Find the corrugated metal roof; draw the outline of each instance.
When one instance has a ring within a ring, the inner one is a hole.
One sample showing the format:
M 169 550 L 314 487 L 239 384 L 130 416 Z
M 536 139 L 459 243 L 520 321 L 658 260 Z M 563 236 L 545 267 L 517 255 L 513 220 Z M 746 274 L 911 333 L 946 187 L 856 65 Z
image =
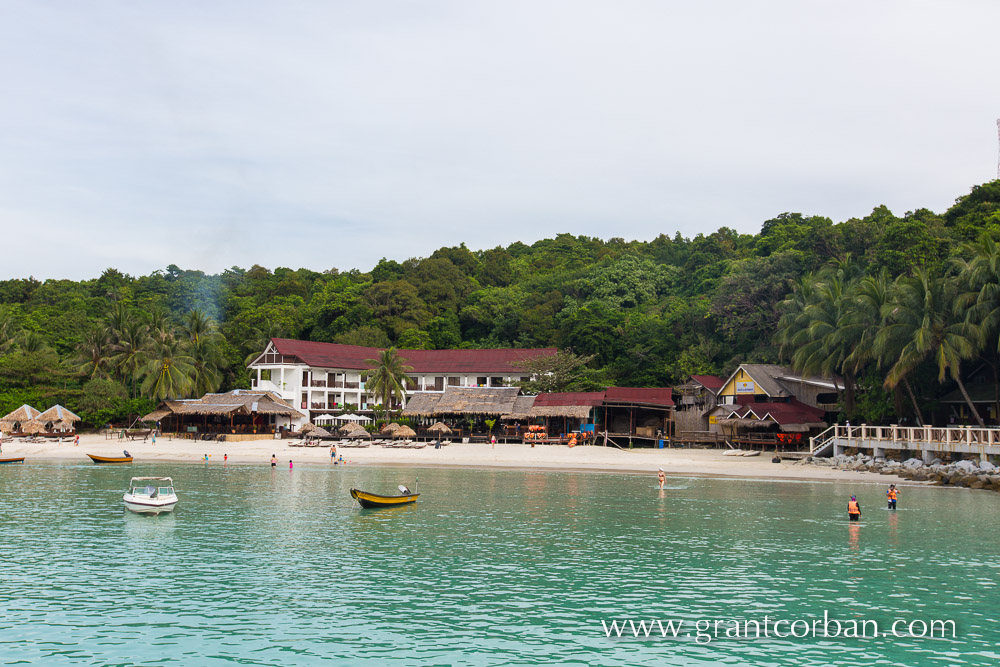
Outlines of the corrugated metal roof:
M 536 407 L 559 406 L 599 406 L 604 402 L 605 392 L 559 392 L 557 393 L 544 393 L 536 396 L 533 405 Z
M 605 403 L 626 403 L 670 407 L 675 406 L 672 396 L 673 390 L 670 388 L 642 388 L 620 387 L 609 387 L 605 393 Z
M 420 350 L 398 349 L 399 355 L 417 373 L 459 374 L 463 373 L 508 374 L 518 371 L 516 363 L 534 357 L 555 355 L 557 351 L 554 347 L 531 349 L 480 349 Z M 376 358 L 383 349 L 330 343 L 273 338 L 272 342 L 279 354 L 296 357 L 304 363 L 312 367 L 355 370 L 369 370 L 372 366 L 365 361 Z
M 726 382 L 725 378 L 712 375 L 692 375 L 691 378 L 705 387 L 713 391 L 716 391 L 722 388 Z

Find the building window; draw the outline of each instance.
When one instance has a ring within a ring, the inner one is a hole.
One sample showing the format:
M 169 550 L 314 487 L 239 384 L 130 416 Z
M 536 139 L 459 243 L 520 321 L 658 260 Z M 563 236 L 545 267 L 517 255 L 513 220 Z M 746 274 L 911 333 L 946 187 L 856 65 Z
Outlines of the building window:
M 487 377 L 483 376 L 484 377 L 477 377 L 477 381 L 476 384 L 481 387 L 487 385 Z
M 460 382 L 462 380 L 458 377 L 448 377 L 448 386 L 460 386 Z
M 491 377 L 490 382 L 491 386 L 495 387 L 499 387 L 503 386 L 504 382 L 502 377 Z

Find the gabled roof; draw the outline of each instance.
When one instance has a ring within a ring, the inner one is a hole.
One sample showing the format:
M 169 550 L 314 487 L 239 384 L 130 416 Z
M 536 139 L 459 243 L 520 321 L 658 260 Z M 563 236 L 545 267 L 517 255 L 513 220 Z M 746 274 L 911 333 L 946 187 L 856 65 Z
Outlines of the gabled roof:
M 37 418 L 41 413 L 30 405 L 25 404 L 1 418 L 0 421 L 11 422 L 25 422 Z
M 726 379 L 715 375 L 691 375 L 692 380 L 700 384 L 714 393 L 721 389 L 726 383 Z
M 605 393 L 605 403 L 620 403 L 655 406 L 660 407 L 673 407 L 672 388 L 642 388 L 620 387 L 609 387 Z
M 81 418 L 64 407 L 58 404 L 56 404 L 40 414 L 37 419 L 42 422 L 59 421 L 72 422 L 81 421 Z
M 742 364 L 724 381 L 723 386 L 733 380 L 737 373 L 742 370 L 753 379 L 757 386 L 769 396 L 774 397 L 789 397 L 795 394 L 787 387 L 787 383 L 801 383 L 824 387 L 835 391 L 844 386 L 840 378 L 826 378 L 815 376 L 802 376 L 785 367 L 774 364 Z
M 163 402 L 152 412 L 142 417 L 143 421 L 158 421 L 171 414 L 182 415 L 230 415 L 273 414 L 289 416 L 301 415 L 301 411 L 293 407 L 273 392 L 256 390 L 238 390 L 225 393 L 209 393 L 198 399 L 167 400 Z
M 783 427 L 794 424 L 811 425 L 824 424 L 824 410 L 807 405 L 796 399 L 787 402 L 758 402 L 733 404 L 731 413 L 741 417 L 753 416 L 760 420 L 771 419 Z
M 540 356 L 554 356 L 557 352 L 556 348 L 538 348 L 534 349 L 474 349 L 420 350 L 398 349 L 399 355 L 414 373 L 469 374 L 475 373 L 492 374 L 511 374 L 519 371 L 516 363 Z M 373 367 L 366 360 L 375 359 L 384 348 L 366 347 L 278 338 L 272 338 L 271 342 L 279 354 L 298 358 L 301 362 L 311 367 L 354 370 L 368 370 Z

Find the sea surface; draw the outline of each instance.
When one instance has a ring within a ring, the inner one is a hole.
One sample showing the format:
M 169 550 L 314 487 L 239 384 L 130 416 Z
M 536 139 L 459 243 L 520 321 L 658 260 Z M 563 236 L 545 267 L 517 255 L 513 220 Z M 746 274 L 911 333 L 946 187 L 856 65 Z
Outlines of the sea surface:
M 550 665 L 1000 665 L 1000 493 L 904 487 L 896 514 L 884 509 L 884 486 L 671 477 L 664 493 L 656 489 L 654 476 L 588 473 L 316 466 L 281 467 L 209 464 L 114 466 L 61 464 L 0 466 L 0 664 L 173 665 Z M 879 621 L 954 620 L 957 638 L 698 637 L 698 621 L 824 619 Z M 132 475 L 172 475 L 181 500 L 175 513 L 153 517 L 133 515 L 122 509 L 121 495 Z M 418 478 L 421 495 L 417 505 L 383 510 L 360 510 L 348 494 L 351 486 L 385 494 Z M 679 637 L 607 637 L 602 622 L 683 621 Z M 859 524 L 848 524 L 845 510 L 849 494 L 857 493 L 865 516 Z

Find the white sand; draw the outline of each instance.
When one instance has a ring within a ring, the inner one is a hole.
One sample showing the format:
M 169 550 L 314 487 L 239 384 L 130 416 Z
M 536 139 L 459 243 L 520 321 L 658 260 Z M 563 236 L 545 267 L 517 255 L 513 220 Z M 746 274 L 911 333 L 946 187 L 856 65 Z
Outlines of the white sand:
M 891 475 L 849 471 L 809 465 L 795 465 L 790 461 L 774 464 L 768 452 L 758 457 L 723 457 L 723 450 L 693 449 L 635 449 L 627 451 L 612 447 L 539 445 L 503 444 L 452 444 L 440 449 L 389 449 L 376 446 L 362 449 L 338 448 L 338 456 L 342 455 L 349 465 L 380 465 L 485 467 L 606 472 L 636 472 L 654 475 L 661 466 L 668 476 L 709 476 L 785 480 L 844 481 L 880 484 L 916 484 Z M 228 454 L 228 463 L 268 465 L 274 453 L 283 467 L 292 459 L 296 465 L 330 465 L 329 443 L 315 448 L 289 447 L 290 440 L 261 440 L 226 443 L 172 439 L 168 436 L 157 438 L 157 442 L 108 440 L 102 435 L 82 435 L 80 445 L 54 442 L 30 443 L 4 437 L 2 456 L 7 457 L 26 456 L 27 461 L 67 461 L 90 462 L 86 454 L 120 456 L 125 448 L 140 462 L 160 461 L 202 463 L 203 454 L 209 454 L 209 465 L 222 465 L 224 454 Z

